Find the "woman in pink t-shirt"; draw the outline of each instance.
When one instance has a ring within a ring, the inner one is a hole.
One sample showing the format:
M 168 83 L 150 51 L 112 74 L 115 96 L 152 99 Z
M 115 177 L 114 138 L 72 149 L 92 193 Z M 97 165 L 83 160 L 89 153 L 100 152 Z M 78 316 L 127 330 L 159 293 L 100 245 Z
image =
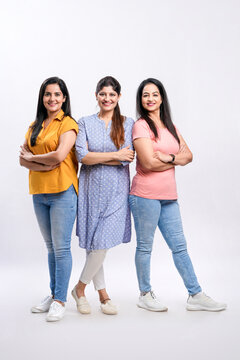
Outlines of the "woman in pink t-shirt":
M 172 253 L 175 265 L 189 293 L 186 308 L 190 310 L 199 310 L 218 311 L 226 309 L 226 305 L 215 301 L 203 293 L 196 277 L 191 260 L 188 254 L 186 242 L 183 231 L 177 196 L 175 177 L 175 166 L 179 165 L 184 166 L 192 161 L 192 154 L 181 135 L 171 120 L 170 109 L 166 92 L 161 82 L 155 79 L 149 78 L 141 83 L 137 92 L 137 110 L 139 117 L 133 128 L 133 142 L 137 155 L 136 174 L 133 179 L 129 200 L 134 220 L 137 239 L 137 244 L 135 260 L 140 293 L 138 306 L 151 311 L 167 311 L 167 307 L 162 305 L 151 289 L 150 280 L 150 264 L 152 247 L 155 230 L 159 228 Z

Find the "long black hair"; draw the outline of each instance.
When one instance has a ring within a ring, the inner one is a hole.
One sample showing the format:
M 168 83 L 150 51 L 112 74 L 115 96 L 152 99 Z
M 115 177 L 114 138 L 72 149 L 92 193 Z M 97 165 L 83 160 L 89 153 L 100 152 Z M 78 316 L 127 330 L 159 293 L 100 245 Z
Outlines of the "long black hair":
M 62 93 L 65 98 L 65 102 L 63 102 L 62 107 L 65 116 L 70 116 L 71 118 L 71 113 L 70 100 L 69 93 L 66 85 L 64 81 L 61 79 L 57 77 L 50 77 L 43 82 L 40 88 L 39 93 L 37 109 L 36 118 L 34 122 L 31 127 L 32 128 L 31 141 L 31 146 L 34 146 L 36 144 L 36 140 L 39 133 L 42 127 L 42 123 L 47 117 L 48 116 L 47 111 L 43 103 L 43 97 L 45 93 L 46 87 L 50 84 L 58 84 Z
M 150 118 L 149 113 L 142 105 L 142 95 L 144 87 L 148 84 L 154 84 L 158 88 L 162 101 L 160 108 L 160 118 L 164 125 L 180 144 L 180 141 L 176 131 L 176 129 L 172 121 L 170 107 L 166 91 L 163 85 L 159 80 L 153 78 L 149 78 L 143 81 L 142 81 L 138 88 L 137 92 L 136 103 L 137 116 L 145 120 L 148 124 L 155 137 L 158 138 L 158 132 L 153 120 Z
M 125 119 L 125 117 L 121 115 L 119 104 L 118 103 L 114 109 L 112 120 L 112 122 L 110 136 L 113 142 L 117 148 L 118 150 L 124 143 L 124 128 L 123 124 Z M 97 94 L 101 91 L 103 87 L 106 87 L 111 86 L 115 92 L 119 95 L 120 95 L 121 91 L 121 86 L 119 82 L 114 78 L 111 76 L 107 76 L 103 78 L 97 83 L 96 91 L 96 95 Z

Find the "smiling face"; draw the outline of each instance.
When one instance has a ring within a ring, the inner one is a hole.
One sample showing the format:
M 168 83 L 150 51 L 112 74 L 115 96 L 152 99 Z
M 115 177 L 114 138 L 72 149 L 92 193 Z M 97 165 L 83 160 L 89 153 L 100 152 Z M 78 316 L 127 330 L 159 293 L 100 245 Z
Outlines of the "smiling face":
M 43 97 L 43 103 L 48 113 L 57 113 L 61 110 L 62 106 L 66 99 L 63 94 L 58 84 L 48 84 L 46 88 Z
M 101 110 L 105 112 L 108 111 L 113 111 L 114 109 L 117 105 L 121 95 L 120 93 L 119 96 L 117 92 L 113 90 L 112 86 L 105 86 L 107 87 L 103 87 L 96 95 L 96 98 L 98 102 L 98 104 Z
M 162 100 L 159 90 L 157 86 L 151 83 L 149 83 L 143 88 L 142 97 L 141 99 L 143 108 L 147 110 L 149 112 L 153 112 L 159 110 Z

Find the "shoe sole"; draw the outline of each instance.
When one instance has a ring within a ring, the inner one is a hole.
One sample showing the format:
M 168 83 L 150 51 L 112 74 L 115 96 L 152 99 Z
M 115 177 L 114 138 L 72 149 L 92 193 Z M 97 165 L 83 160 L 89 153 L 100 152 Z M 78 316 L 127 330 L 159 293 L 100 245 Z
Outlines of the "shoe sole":
M 159 309 L 150 308 L 143 305 L 137 304 L 138 307 L 141 308 L 151 311 L 156 312 L 167 312 L 168 310 L 168 308 L 166 307 Z
M 90 309 L 86 311 L 80 309 L 81 305 L 78 304 L 78 297 L 76 300 L 76 296 L 74 290 L 72 290 L 71 294 L 74 299 L 75 300 L 78 312 L 80 312 L 82 314 L 89 314 L 91 313 L 91 309 Z
M 187 305 L 186 308 L 189 311 L 206 311 L 217 312 L 221 311 L 226 310 L 226 307 L 215 308 L 213 309 L 205 307 L 193 305 Z
M 59 318 L 53 317 L 47 317 L 46 320 L 48 322 L 55 322 L 60 320 L 64 317 Z
M 36 308 L 31 308 L 31 313 L 43 313 L 48 312 L 49 309 L 45 310 L 41 310 Z

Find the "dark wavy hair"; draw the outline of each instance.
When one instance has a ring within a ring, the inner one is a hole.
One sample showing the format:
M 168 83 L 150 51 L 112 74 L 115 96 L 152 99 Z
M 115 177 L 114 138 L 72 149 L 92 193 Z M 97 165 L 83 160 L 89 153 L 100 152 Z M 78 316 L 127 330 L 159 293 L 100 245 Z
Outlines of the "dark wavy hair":
M 112 120 L 112 122 L 110 136 L 113 142 L 117 148 L 118 150 L 124 143 L 124 126 L 123 126 L 125 119 L 125 117 L 121 115 L 119 104 L 118 103 L 114 109 Z M 120 95 L 121 91 L 121 86 L 119 82 L 114 78 L 111 76 L 107 76 L 103 78 L 97 83 L 96 91 L 96 95 L 97 94 L 101 91 L 103 87 L 106 87 L 111 86 L 115 92 L 119 95 Z
M 63 95 L 66 99 L 64 103 L 62 105 L 62 109 L 64 112 L 65 116 L 71 116 L 70 98 L 68 90 L 66 85 L 64 81 L 61 79 L 57 77 L 50 77 L 43 82 L 40 88 L 39 93 L 37 109 L 36 118 L 34 122 L 31 127 L 32 128 L 31 141 L 31 146 L 34 146 L 36 144 L 36 140 L 39 133 L 42 127 L 42 123 L 47 117 L 48 116 L 47 111 L 43 103 L 43 97 L 47 86 L 51 84 L 58 84 Z
M 170 107 L 166 91 L 163 85 L 159 80 L 153 78 L 149 78 L 143 81 L 142 81 L 137 90 L 136 105 L 137 117 L 144 119 L 148 124 L 155 137 L 158 138 L 158 132 L 153 120 L 150 118 L 149 113 L 142 105 L 142 95 L 144 87 L 148 84 L 154 84 L 158 88 L 160 95 L 162 99 L 162 102 L 160 106 L 160 118 L 164 125 L 180 144 L 180 141 L 176 131 L 176 129 L 172 121 Z

